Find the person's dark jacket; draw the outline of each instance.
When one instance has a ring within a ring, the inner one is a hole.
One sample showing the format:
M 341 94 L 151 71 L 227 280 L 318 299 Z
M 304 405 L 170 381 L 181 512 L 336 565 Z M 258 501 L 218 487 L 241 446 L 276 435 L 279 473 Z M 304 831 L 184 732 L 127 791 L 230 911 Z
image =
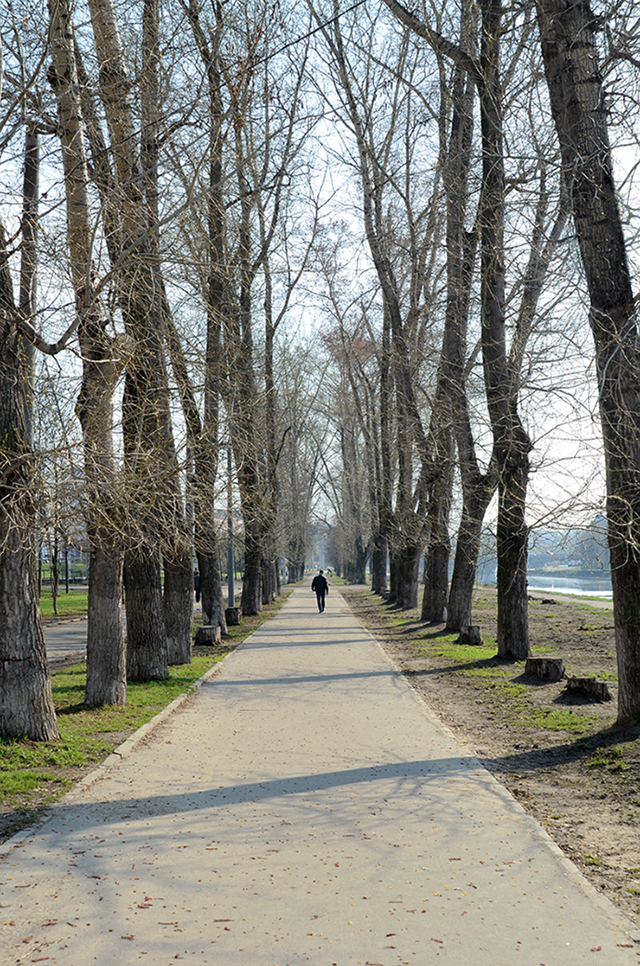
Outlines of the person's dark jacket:
M 329 587 L 328 582 L 325 577 L 321 574 L 317 574 L 314 578 L 310 589 L 320 595 L 328 593 Z

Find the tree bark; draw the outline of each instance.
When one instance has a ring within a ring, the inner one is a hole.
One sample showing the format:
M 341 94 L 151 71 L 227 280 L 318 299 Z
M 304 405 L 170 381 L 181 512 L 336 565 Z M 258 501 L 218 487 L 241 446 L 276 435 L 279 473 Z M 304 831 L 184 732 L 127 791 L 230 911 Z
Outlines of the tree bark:
M 441 474 L 438 480 L 439 485 L 432 488 L 431 505 L 429 513 L 431 520 L 430 538 L 428 547 L 421 615 L 421 620 L 430 623 L 441 623 L 446 620 L 449 585 L 448 573 L 450 556 L 449 517 L 452 496 L 453 476 L 453 464 L 450 460 L 448 475 Z
M 499 65 L 502 0 L 482 0 L 481 81 L 479 86 L 480 96 L 483 156 L 483 179 L 480 219 L 481 256 L 482 350 L 487 403 L 492 427 L 499 477 L 498 542 L 498 655 L 508 660 L 524 659 L 530 655 L 526 585 L 527 535 L 524 516 L 531 444 L 519 419 L 516 398 L 513 393 L 506 350 L 504 238 L 505 182 L 502 119 L 502 95 Z
M 495 483 L 464 497 L 462 516 L 458 531 L 454 567 L 448 599 L 446 631 L 455 632 L 472 625 L 472 598 L 476 575 L 477 562 L 480 546 L 482 526 L 487 507 L 495 490 Z
M 33 485 L 33 454 L 30 446 L 28 413 L 30 402 L 28 371 L 24 364 L 24 348 L 17 334 L 18 312 L 14 301 L 4 228 L 0 223 L 0 737 L 26 737 L 32 740 L 55 740 L 59 738 L 40 616 L 35 547 L 35 507 L 31 496 Z
M 193 620 L 193 580 L 189 534 L 186 524 L 178 463 L 172 439 L 167 439 L 165 457 L 169 471 L 164 505 L 165 531 L 162 552 L 164 577 L 163 608 L 169 664 L 191 663 Z M 163 281 L 160 261 L 159 244 L 158 178 L 160 129 L 159 36 L 159 0 L 143 0 L 141 107 L 142 134 L 140 159 L 143 181 L 154 299 L 158 306 L 158 315 L 165 325 L 170 324 L 171 310 Z M 165 419 L 170 427 L 170 418 L 167 412 Z
M 554 0 L 537 0 L 537 13 L 548 88 L 590 300 L 590 322 L 595 344 L 600 409 L 607 476 L 607 515 L 619 681 L 618 722 L 637 720 L 640 710 L 640 369 L 637 317 L 624 237 L 614 181 L 608 132 L 606 94 L 599 66 L 596 33 L 601 28 L 585 0 L 567 4 Z
M 397 607 L 404 609 L 415 609 L 418 604 L 418 580 L 420 560 L 423 552 L 423 546 L 422 541 L 419 545 L 404 543 L 395 560 L 395 571 L 393 584 L 394 594 L 394 601 Z
M 106 704 L 125 704 L 126 698 L 124 635 L 121 617 L 122 576 L 122 556 L 115 524 L 114 488 L 116 475 L 113 448 L 113 395 L 120 368 L 114 356 L 116 347 L 107 334 L 100 306 L 93 293 L 92 232 L 89 193 L 89 176 L 84 140 L 82 110 L 74 42 L 75 36 L 67 0 L 50 0 L 52 47 L 52 66 L 49 77 L 57 98 L 60 137 L 65 178 L 69 251 L 77 314 L 80 318 L 79 337 L 83 360 L 83 378 L 76 409 L 83 431 L 84 460 L 87 489 L 87 528 L 90 545 L 87 645 L 87 670 L 85 702 L 90 707 Z
M 181 556 L 175 551 L 163 558 L 164 583 L 163 594 L 164 619 L 167 642 L 167 661 L 169 665 L 191 664 L 192 656 L 193 607 L 193 577 L 190 552 L 185 548 Z
M 110 135 L 123 250 L 118 278 L 118 294 L 123 318 L 135 348 L 128 361 L 123 398 L 123 436 L 129 493 L 127 498 L 129 547 L 125 568 L 130 593 L 126 595 L 128 663 L 137 648 L 141 652 L 133 658 L 136 679 L 163 678 L 168 674 L 166 663 L 167 650 L 158 553 L 164 527 L 172 530 L 176 511 L 176 463 L 169 407 L 169 398 L 162 341 L 162 296 L 156 256 L 146 234 L 151 222 L 144 192 L 145 181 L 136 149 L 136 135 L 129 94 L 130 87 L 125 68 L 123 50 L 112 0 L 90 0 L 89 4 L 99 66 L 100 91 Z M 143 624 L 132 610 L 145 580 L 157 579 L 157 586 L 149 588 L 144 610 L 148 618 Z M 152 491 L 156 500 L 152 507 L 148 496 Z M 177 534 L 169 532 L 165 547 Z M 140 664 L 148 659 L 146 671 Z
M 168 679 L 168 669 L 167 638 L 164 619 L 160 572 L 160 555 L 145 545 L 139 552 L 128 550 L 125 556 L 124 583 L 127 620 L 127 680 L 141 682 Z

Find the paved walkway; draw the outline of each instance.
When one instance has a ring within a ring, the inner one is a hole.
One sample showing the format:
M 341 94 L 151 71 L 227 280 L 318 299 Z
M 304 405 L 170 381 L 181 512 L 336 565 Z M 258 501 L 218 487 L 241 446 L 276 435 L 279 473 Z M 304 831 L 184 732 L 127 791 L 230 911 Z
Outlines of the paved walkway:
M 317 615 L 314 596 L 299 588 L 279 613 L 230 656 L 202 689 L 119 760 L 61 802 L 35 834 L 19 836 L 0 865 L 2 919 L 1 964 L 45 962 L 74 966 L 188 962 L 221 966 L 394 966 L 398 964 L 469 966 L 616 966 L 639 962 L 626 919 L 593 890 L 515 801 L 436 720 L 332 590 L 325 615 Z
M 74 659 L 80 661 L 85 659 L 86 655 L 87 631 L 87 620 L 80 618 L 50 621 L 44 623 L 43 627 L 47 657 L 50 664 L 56 665 L 65 660 Z

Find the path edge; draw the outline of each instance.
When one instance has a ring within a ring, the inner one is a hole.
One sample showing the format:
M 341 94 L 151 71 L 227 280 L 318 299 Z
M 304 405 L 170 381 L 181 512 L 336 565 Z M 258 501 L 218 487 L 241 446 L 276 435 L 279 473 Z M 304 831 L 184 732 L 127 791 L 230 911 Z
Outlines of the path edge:
M 546 830 L 523 806 L 482 762 L 468 744 L 447 725 L 436 713 L 429 704 L 425 696 L 417 689 L 376 637 L 361 621 L 346 599 L 340 594 L 347 610 L 358 622 L 362 629 L 376 645 L 384 660 L 395 673 L 408 694 L 420 706 L 422 713 L 451 738 L 460 749 L 475 760 L 477 768 L 483 772 L 505 805 L 521 815 L 539 840 L 559 862 L 565 874 L 576 882 L 588 898 L 592 900 L 601 913 L 607 916 L 617 928 L 621 929 L 635 946 L 640 946 L 640 927 L 632 920 L 606 896 L 599 892 L 582 871 L 560 847 Z
M 118 746 L 94 769 L 74 783 L 73 787 L 44 810 L 35 822 L 6 839 L 0 846 L 0 861 L 7 858 L 13 850 L 24 846 L 29 838 L 35 834 L 57 808 L 66 805 L 70 805 L 89 787 L 103 778 L 105 774 L 119 762 L 129 757 L 139 745 L 170 717 L 179 710 L 207 683 L 217 675 L 225 663 L 240 648 L 250 641 L 260 628 L 258 628 L 231 651 L 225 655 L 187 689 L 133 733 Z

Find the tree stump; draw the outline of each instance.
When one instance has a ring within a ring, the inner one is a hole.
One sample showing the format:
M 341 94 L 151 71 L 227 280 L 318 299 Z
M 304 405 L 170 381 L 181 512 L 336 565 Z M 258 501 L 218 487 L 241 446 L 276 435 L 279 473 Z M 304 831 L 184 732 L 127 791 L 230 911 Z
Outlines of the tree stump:
M 228 626 L 236 626 L 240 624 L 241 620 L 241 612 L 240 607 L 227 607 L 225 610 L 225 616 L 226 622 Z
M 525 666 L 525 674 L 532 674 L 537 676 L 542 679 L 554 682 L 560 680 L 565 676 L 563 659 L 559 657 L 544 656 L 542 657 L 533 657 L 527 658 Z
M 482 646 L 482 642 L 481 627 L 477 625 L 469 625 L 461 628 L 459 636 L 456 642 L 457 644 L 471 646 Z
M 202 645 L 220 644 L 221 640 L 221 631 L 219 625 L 202 625 L 196 630 L 195 645 Z
M 608 688 L 607 682 L 598 681 L 594 678 L 572 677 L 568 677 L 565 693 L 581 694 L 590 697 L 599 702 L 604 702 L 612 700 L 612 696 Z

